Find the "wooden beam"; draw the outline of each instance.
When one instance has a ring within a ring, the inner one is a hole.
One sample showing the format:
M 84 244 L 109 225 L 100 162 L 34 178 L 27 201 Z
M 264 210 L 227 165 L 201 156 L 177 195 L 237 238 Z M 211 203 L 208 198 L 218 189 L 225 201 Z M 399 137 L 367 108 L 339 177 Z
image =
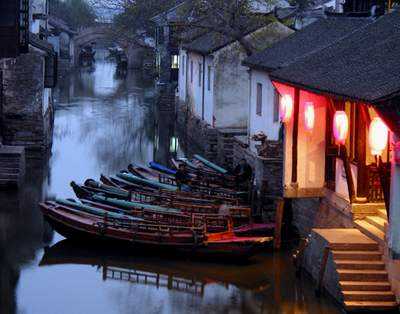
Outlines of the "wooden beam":
M 294 105 L 293 128 L 292 155 L 292 175 L 291 182 L 295 184 L 297 183 L 297 178 L 298 156 L 298 140 L 299 122 L 300 90 L 297 88 L 295 88 L 294 97 Z
M 356 116 L 355 123 L 356 121 L 355 134 L 355 155 L 357 162 L 358 171 L 357 180 L 357 197 L 363 198 L 367 198 L 369 193 L 368 182 L 368 171 L 366 163 L 366 153 L 367 147 L 366 140 L 366 131 L 367 125 L 366 116 L 364 111 L 366 110 L 365 105 L 357 104 L 356 109 Z

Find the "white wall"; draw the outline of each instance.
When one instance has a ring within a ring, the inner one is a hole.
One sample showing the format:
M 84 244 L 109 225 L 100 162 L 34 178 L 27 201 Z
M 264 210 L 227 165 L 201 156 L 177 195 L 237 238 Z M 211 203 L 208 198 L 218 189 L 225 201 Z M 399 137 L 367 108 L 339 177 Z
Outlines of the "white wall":
M 188 85 L 187 94 L 189 105 L 193 113 L 197 118 L 202 119 L 203 114 L 202 103 L 203 94 L 202 93 L 202 88 L 203 80 L 201 77 L 201 87 L 199 81 L 199 63 L 203 64 L 203 57 L 199 54 L 193 52 L 189 52 L 188 55 Z M 191 64 L 193 64 L 193 80 L 191 80 Z
M 249 115 L 249 135 L 250 137 L 257 133 L 262 132 L 266 135 L 269 140 L 279 140 L 280 121 L 274 121 L 275 88 L 272 84 L 267 73 L 265 72 L 255 70 L 251 70 L 250 79 L 251 83 L 251 87 L 249 103 L 250 108 Z M 261 115 L 257 115 L 257 85 L 258 83 L 262 84 L 262 106 Z M 260 142 L 249 141 L 252 151 L 256 152 L 255 145 Z
M 215 126 L 219 128 L 247 128 L 248 116 L 248 97 L 249 93 L 248 68 L 240 64 L 246 57 L 246 55 L 238 43 L 234 43 L 218 51 L 214 55 L 214 97 L 215 109 L 214 113 L 215 119 Z
M 187 86 L 186 87 L 187 81 L 188 65 L 187 52 L 186 50 L 180 49 L 179 57 L 180 59 L 180 66 L 178 80 L 179 98 L 180 102 L 185 102 L 186 100 Z
M 204 72 L 205 70 L 204 85 L 204 120 L 212 126 L 214 126 L 215 102 L 214 94 L 215 86 L 215 82 L 214 75 L 215 67 L 213 61 L 213 57 L 207 56 L 205 59 L 205 65 Z M 208 84 L 209 74 L 210 76 L 210 90 L 208 90 Z M 210 67 L 210 73 L 208 73 L 208 67 Z

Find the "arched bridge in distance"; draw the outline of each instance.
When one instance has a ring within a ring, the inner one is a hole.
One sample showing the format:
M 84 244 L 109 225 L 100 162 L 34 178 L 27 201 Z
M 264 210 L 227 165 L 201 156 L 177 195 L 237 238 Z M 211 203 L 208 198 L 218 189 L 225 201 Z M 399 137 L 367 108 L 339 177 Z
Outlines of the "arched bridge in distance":
M 98 23 L 98 24 L 79 30 L 77 35 L 75 35 L 73 39 L 74 43 L 75 60 L 79 55 L 79 53 L 82 48 L 92 43 L 96 43 L 96 45 L 109 46 L 116 42 L 110 37 L 111 25 L 103 23 Z

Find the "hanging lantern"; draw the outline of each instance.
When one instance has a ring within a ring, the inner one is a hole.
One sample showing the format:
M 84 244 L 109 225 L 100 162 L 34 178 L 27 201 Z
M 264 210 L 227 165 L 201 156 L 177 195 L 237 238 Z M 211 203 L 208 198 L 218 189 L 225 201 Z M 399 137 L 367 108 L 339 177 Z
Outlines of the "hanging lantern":
M 388 134 L 389 132 L 387 127 L 380 117 L 375 117 L 371 122 L 369 129 L 369 143 L 371 150 L 372 155 L 374 155 L 381 156 L 383 151 L 384 151 L 387 146 L 388 138 Z
M 305 127 L 307 131 L 312 131 L 314 127 L 315 123 L 315 113 L 314 104 L 311 102 L 306 102 L 305 105 L 304 111 Z
M 281 97 L 280 106 L 280 118 L 283 123 L 286 123 L 290 121 L 293 111 L 293 101 L 291 96 L 289 95 L 284 95 Z
M 344 145 L 346 141 L 348 135 L 349 125 L 348 117 L 344 111 L 336 111 L 334 116 L 333 125 L 334 136 L 338 144 L 340 144 Z

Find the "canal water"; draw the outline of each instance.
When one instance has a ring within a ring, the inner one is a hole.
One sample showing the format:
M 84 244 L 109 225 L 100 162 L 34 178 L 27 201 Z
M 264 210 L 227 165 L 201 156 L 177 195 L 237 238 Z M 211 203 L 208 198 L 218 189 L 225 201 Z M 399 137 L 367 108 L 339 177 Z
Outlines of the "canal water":
M 52 154 L 47 162 L 29 162 L 25 186 L 20 191 L 0 193 L 0 314 L 59 314 L 210 313 L 339 313 L 339 310 L 329 297 L 316 298 L 314 292 L 315 286 L 306 275 L 296 278 L 289 250 L 278 253 L 268 251 L 251 259 L 245 264 L 202 262 L 175 257 L 160 257 L 156 253 L 144 255 L 138 252 L 81 246 L 70 242 L 52 230 L 41 215 L 37 203 L 45 198 L 74 197 L 69 185 L 73 181 L 81 182 L 87 178 L 98 178 L 101 173 L 112 174 L 124 168 L 131 162 L 146 163 L 154 159 L 166 163 L 171 155 L 181 154 L 179 139 L 174 132 L 173 117 L 158 112 L 153 106 L 153 92 L 152 83 L 147 81 L 140 72 L 118 73 L 114 64 L 103 60 L 97 60 L 95 67 L 83 69 L 62 80 L 56 96 L 55 124 Z

